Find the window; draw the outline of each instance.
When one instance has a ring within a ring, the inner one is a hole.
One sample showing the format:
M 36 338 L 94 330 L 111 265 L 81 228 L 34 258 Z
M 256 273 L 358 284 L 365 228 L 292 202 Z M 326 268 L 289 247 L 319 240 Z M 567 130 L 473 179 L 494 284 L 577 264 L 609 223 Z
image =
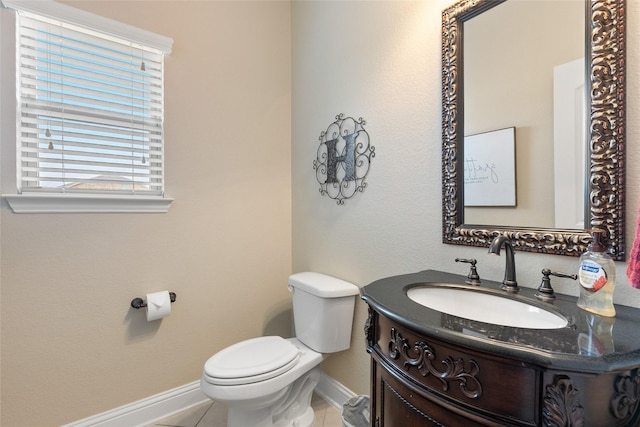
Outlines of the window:
M 3 4 L 16 8 L 17 94 L 18 99 L 17 170 L 18 195 L 48 195 L 57 200 L 70 198 L 76 201 L 98 196 L 104 205 L 104 200 L 149 199 L 164 199 L 164 137 L 163 130 L 164 110 L 163 77 L 164 55 L 170 51 L 171 40 L 89 14 L 52 2 L 43 2 L 46 10 L 26 10 L 20 0 L 3 0 Z M 70 14 L 76 19 L 59 19 Z

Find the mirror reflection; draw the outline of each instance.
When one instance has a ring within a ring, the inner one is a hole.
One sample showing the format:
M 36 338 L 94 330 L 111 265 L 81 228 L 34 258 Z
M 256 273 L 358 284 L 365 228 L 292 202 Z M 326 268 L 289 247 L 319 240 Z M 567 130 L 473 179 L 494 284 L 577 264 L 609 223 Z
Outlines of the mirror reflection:
M 583 130 L 585 93 L 584 80 L 585 7 L 582 1 L 506 1 L 465 22 L 463 54 L 464 80 L 465 194 L 464 220 L 470 224 L 493 224 L 555 228 L 584 228 L 584 170 L 586 141 Z M 492 145 L 497 141 L 495 131 L 515 127 L 515 147 Z M 515 169 L 515 179 L 508 173 Z M 509 203 L 513 191 L 514 205 Z M 492 174 L 481 174 L 485 169 Z M 545 23 L 543 32 L 539 25 Z

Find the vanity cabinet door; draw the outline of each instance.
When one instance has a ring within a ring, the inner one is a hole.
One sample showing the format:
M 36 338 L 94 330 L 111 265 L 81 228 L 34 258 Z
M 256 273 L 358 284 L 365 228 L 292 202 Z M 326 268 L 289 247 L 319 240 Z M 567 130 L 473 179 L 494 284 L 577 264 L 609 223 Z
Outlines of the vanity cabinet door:
M 483 426 L 488 427 L 527 427 L 540 426 L 539 412 L 541 372 L 535 367 L 493 355 L 455 346 L 436 338 L 426 337 L 372 310 L 366 327 L 368 347 L 372 362 L 371 379 L 372 427 L 412 427 L 416 426 L 463 427 Z
M 426 398 L 389 373 L 376 362 L 372 360 L 373 383 L 375 388 L 372 412 L 372 427 L 474 427 L 488 424 L 479 424 L 468 418 L 452 412 Z
M 478 419 L 482 418 L 483 425 L 504 426 L 508 425 L 533 426 L 537 424 L 537 415 L 538 390 L 541 374 L 534 367 L 495 355 L 483 353 L 470 349 L 449 344 L 436 338 L 424 336 L 383 316 L 376 316 L 374 342 L 370 352 L 391 374 L 405 382 L 413 384 L 437 405 L 448 407 L 452 411 L 460 410 L 473 415 Z M 486 420 L 496 420 L 494 424 Z

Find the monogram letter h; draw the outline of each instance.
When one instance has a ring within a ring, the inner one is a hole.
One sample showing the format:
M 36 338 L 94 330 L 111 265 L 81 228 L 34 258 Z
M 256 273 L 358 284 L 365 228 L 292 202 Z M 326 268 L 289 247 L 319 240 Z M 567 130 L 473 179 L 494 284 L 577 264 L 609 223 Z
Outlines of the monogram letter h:
M 351 133 L 353 134 L 344 135 L 343 138 L 346 144 L 342 155 L 338 156 L 336 147 L 338 139 L 329 140 L 326 143 L 328 153 L 327 168 L 327 178 L 325 183 L 338 183 L 337 174 L 338 163 L 344 163 L 345 174 L 344 181 L 353 181 L 356 179 L 355 174 L 355 141 L 356 133 Z

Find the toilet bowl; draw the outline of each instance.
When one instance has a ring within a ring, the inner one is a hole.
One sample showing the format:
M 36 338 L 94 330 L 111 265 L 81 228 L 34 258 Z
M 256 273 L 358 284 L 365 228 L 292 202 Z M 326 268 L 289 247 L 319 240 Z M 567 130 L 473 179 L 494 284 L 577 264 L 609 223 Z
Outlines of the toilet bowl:
M 228 406 L 228 426 L 253 426 L 258 427 L 269 426 L 294 426 L 304 427 L 313 425 L 314 415 L 308 413 L 313 390 L 319 379 L 319 365 L 325 356 L 306 347 L 296 338 L 285 339 L 280 337 L 260 337 L 242 342 L 242 346 L 225 348 L 229 360 L 222 361 L 218 353 L 207 361 L 201 380 L 201 389 L 211 400 L 225 402 Z M 234 355 L 238 356 L 237 361 L 252 356 L 255 376 L 242 376 L 238 378 L 220 378 L 222 371 L 234 371 L 236 366 L 220 368 L 219 364 L 226 363 L 233 364 L 232 359 Z M 281 361 L 282 365 L 265 372 L 259 372 L 264 368 L 271 368 L 277 364 L 274 357 L 266 363 L 263 359 L 267 345 L 271 351 L 280 346 L 284 347 Z M 293 359 L 289 360 L 291 347 L 296 350 Z M 280 408 L 279 413 L 273 414 L 274 408 Z M 309 422 L 303 423 L 305 415 Z M 261 342 L 262 338 L 270 339 Z
M 201 391 L 213 400 L 226 403 L 228 407 L 227 427 L 313 427 L 315 418 L 311 403 L 312 394 L 319 380 L 321 372 L 319 365 L 328 353 L 345 350 L 350 344 L 355 297 L 359 292 L 358 287 L 345 281 L 318 273 L 307 272 L 292 275 L 289 279 L 289 288 L 293 294 L 293 306 L 296 337 L 287 339 L 277 336 L 256 337 L 230 346 L 211 356 L 205 364 L 201 380 Z

